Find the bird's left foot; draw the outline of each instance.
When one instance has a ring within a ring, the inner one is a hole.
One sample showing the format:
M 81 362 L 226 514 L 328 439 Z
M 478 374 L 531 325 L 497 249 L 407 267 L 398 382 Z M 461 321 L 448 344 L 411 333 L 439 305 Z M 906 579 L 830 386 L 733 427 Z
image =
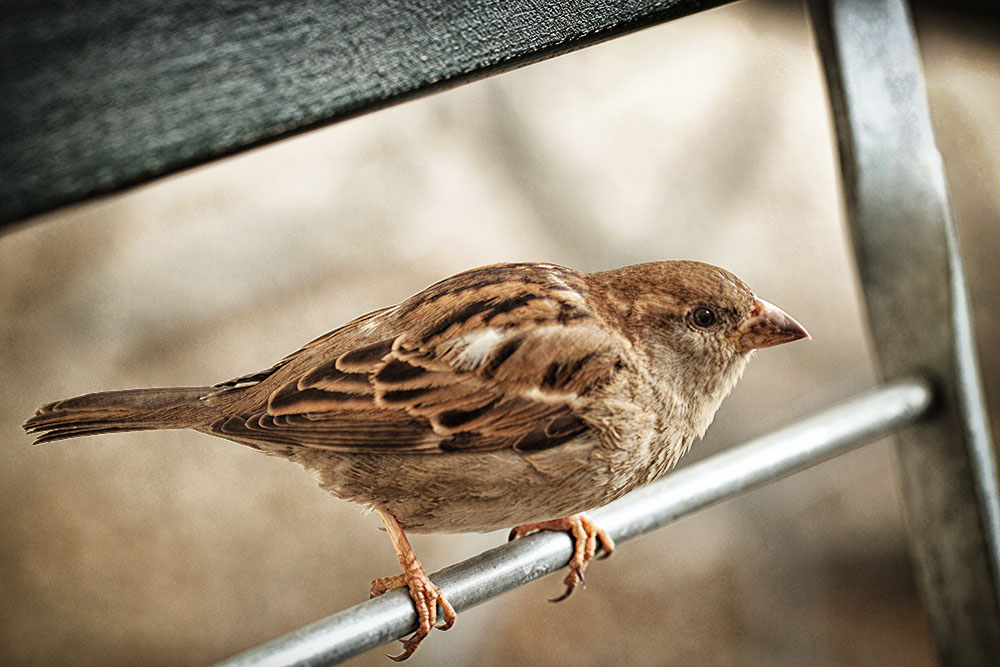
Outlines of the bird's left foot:
M 585 584 L 584 571 L 587 565 L 596 553 L 598 541 L 603 552 L 602 559 L 610 556 L 615 547 L 614 542 L 606 532 L 599 528 L 584 512 L 564 518 L 519 526 L 510 531 L 509 540 L 513 540 L 539 530 L 569 531 L 575 542 L 574 553 L 568 565 L 570 570 L 564 581 L 566 589 L 563 594 L 549 601 L 556 602 L 566 599 L 579 584 Z
M 390 590 L 407 587 L 415 605 L 418 617 L 418 628 L 414 635 L 402 641 L 403 653 L 389 657 L 397 662 L 405 660 L 413 654 L 419 645 L 429 634 L 437 614 L 437 605 L 441 606 L 443 617 L 443 624 L 437 629 L 446 630 L 453 626 L 456 619 L 456 612 L 441 593 L 440 589 L 431 581 L 419 563 L 415 562 L 404 574 L 372 580 L 369 597 L 374 598 Z
M 370 599 L 397 588 L 407 587 L 417 613 L 418 625 L 416 632 L 409 638 L 400 640 L 403 645 L 403 652 L 395 656 L 386 656 L 398 662 L 408 659 L 430 633 L 437 616 L 437 607 L 441 606 L 443 622 L 437 629 L 446 630 L 451 628 L 456 619 L 456 611 L 443 595 L 439 587 L 434 584 L 413 552 L 400 524 L 388 511 L 376 508 L 395 547 L 399 562 L 403 570 L 402 574 L 373 580 L 370 587 Z

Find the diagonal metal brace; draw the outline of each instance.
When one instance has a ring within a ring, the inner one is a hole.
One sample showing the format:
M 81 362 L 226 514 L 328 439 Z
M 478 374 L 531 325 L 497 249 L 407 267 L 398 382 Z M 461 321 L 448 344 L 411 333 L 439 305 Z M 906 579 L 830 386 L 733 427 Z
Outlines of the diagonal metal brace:
M 679 470 L 658 481 L 589 514 L 618 544 L 633 539 L 696 511 L 828 459 L 912 423 L 926 414 L 933 402 L 932 388 L 923 380 L 907 380 L 882 387 L 782 429 Z M 301 667 L 335 664 L 416 630 L 417 616 L 406 590 L 399 589 L 362 603 L 221 662 L 218 667 Z M 533 534 L 483 553 L 431 575 L 456 610 L 467 609 L 566 566 L 574 546 L 566 533 L 543 532 Z

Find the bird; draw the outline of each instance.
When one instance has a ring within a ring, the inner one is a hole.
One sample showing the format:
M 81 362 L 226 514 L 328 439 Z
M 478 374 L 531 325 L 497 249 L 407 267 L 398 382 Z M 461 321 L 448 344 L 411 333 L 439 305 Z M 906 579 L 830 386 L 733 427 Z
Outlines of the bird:
M 429 577 L 407 541 L 406 532 L 484 532 L 511 526 L 510 540 L 538 530 L 569 530 L 575 544 L 562 596 L 564 600 L 583 580 L 583 571 L 599 549 L 607 556 L 615 542 L 585 514 L 663 475 L 705 432 L 756 350 L 810 337 L 806 330 L 783 310 L 756 296 L 744 282 L 725 269 L 693 260 L 648 262 L 591 274 L 548 263 L 501 263 L 468 270 L 439 281 L 398 304 L 370 312 L 310 342 L 267 369 L 209 386 L 138 389 L 93 393 L 46 404 L 23 425 L 38 444 L 86 435 L 160 429 L 191 429 L 294 461 L 317 473 L 321 488 L 377 512 L 394 546 L 402 573 L 371 582 L 370 597 L 406 586 L 415 605 L 419 627 L 393 659 L 406 660 L 430 633 L 441 607 L 444 630 L 455 622 L 456 612 Z

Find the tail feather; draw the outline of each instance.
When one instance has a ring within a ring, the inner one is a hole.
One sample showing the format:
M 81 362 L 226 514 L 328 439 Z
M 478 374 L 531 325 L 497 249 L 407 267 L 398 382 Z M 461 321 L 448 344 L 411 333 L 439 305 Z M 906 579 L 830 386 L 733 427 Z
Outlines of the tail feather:
M 180 387 L 100 392 L 54 402 L 43 406 L 23 426 L 26 431 L 36 435 L 35 445 L 68 438 L 90 435 L 131 431 L 190 428 L 210 423 L 219 415 L 199 399 L 214 390 L 209 387 Z

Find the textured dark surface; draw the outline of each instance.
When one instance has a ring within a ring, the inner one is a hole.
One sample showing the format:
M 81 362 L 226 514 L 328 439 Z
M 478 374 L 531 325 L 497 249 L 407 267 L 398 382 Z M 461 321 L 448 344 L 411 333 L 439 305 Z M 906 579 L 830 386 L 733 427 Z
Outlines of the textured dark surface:
M 219 0 L 211 2 L 128 0 L 88 3 L 64 3 L 49 1 L 4 6 L 0 31 L 0 222 L 12 221 L 97 194 L 109 192 L 256 145 L 457 84 L 524 65 L 719 4 L 727 0 L 648 0 L 631 2 L 548 0 L 405 0 L 254 3 L 247 0 Z

